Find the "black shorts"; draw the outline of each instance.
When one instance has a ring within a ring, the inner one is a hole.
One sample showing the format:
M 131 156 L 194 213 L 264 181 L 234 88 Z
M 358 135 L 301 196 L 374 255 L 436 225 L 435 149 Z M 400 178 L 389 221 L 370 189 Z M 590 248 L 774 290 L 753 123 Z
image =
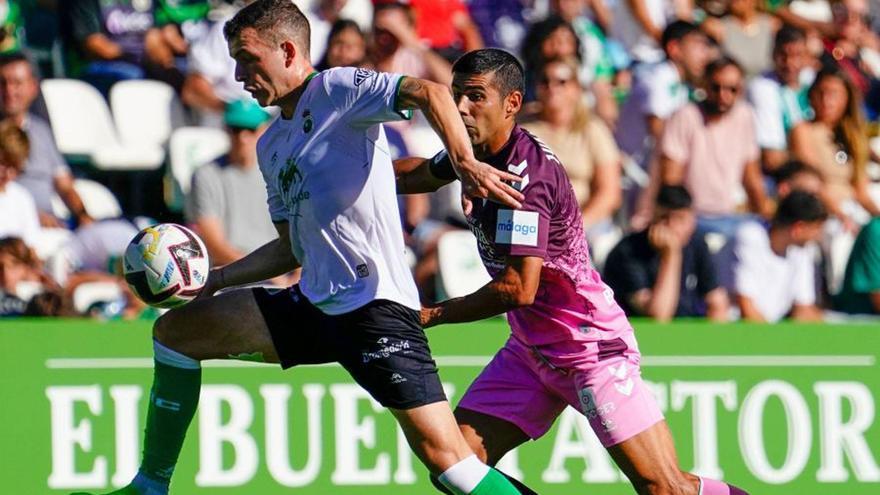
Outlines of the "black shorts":
M 253 289 L 254 296 L 270 332 L 283 369 L 298 365 L 339 362 L 363 388 L 383 406 L 398 409 L 409 409 L 446 399 L 417 311 L 391 301 L 377 300 L 351 312 L 339 315 L 327 315 L 309 302 L 296 285 L 280 291 L 271 291 L 261 288 Z

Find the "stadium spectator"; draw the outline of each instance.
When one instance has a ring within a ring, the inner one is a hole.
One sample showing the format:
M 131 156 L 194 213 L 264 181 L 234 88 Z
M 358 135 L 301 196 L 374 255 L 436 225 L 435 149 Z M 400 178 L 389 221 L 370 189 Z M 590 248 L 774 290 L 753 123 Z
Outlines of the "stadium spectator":
M 880 209 L 870 196 L 868 190 L 869 179 L 866 170 L 869 157 L 869 150 L 866 126 L 861 108 L 858 90 L 840 69 L 828 68 L 820 71 L 809 91 L 809 99 L 816 116 L 811 121 L 803 122 L 793 129 L 790 139 L 791 152 L 793 156 L 819 171 L 825 183 L 821 196 L 831 214 L 840 220 L 847 231 L 854 233 L 858 230 L 857 224 L 867 223 L 868 216 L 880 216 Z
M 691 89 L 701 83 L 710 54 L 706 37 L 696 25 L 682 21 L 672 22 L 664 31 L 662 44 L 668 60 L 657 64 L 639 66 L 634 71 L 633 88 L 621 110 L 615 137 L 621 149 L 647 170 L 655 143 L 659 140 L 665 122 L 674 112 L 688 103 Z
M 580 53 L 582 54 L 581 67 L 579 74 L 580 82 L 583 88 L 589 88 L 594 100 L 593 105 L 595 113 L 603 119 L 608 125 L 613 127 L 617 120 L 617 102 L 614 95 L 614 82 L 616 69 L 609 49 L 605 35 L 599 25 L 586 15 L 584 0 L 552 0 L 551 5 L 551 11 L 572 25 L 580 44 Z M 593 1 L 593 7 L 604 8 L 604 3 L 600 1 Z
M 237 11 L 234 7 L 227 10 L 222 18 L 213 24 L 205 35 L 191 44 L 187 57 L 187 72 L 181 91 L 181 99 L 188 107 L 195 110 L 199 124 L 214 127 L 222 126 L 222 116 L 227 104 L 233 101 L 252 98 L 244 89 L 242 83 L 235 80 L 235 62 L 229 55 L 228 46 L 223 34 L 223 24 Z
M 194 174 L 191 190 L 186 202 L 185 217 L 195 228 L 205 243 L 213 265 L 225 265 L 238 259 L 278 236 L 265 209 L 267 194 L 261 173 L 257 165 L 256 144 L 269 119 L 269 115 L 254 102 L 247 100 L 240 100 L 228 104 L 224 117 L 231 144 L 229 154 L 220 161 L 200 167 Z
M 366 61 L 366 37 L 356 22 L 345 19 L 340 19 L 335 22 L 331 28 L 326 41 L 327 48 L 323 57 L 315 69 L 321 71 L 331 68 L 349 66 L 359 67 L 364 65 Z
M 372 61 L 377 71 L 401 73 L 415 77 L 428 79 L 448 86 L 451 79 L 451 66 L 448 61 L 431 49 L 423 45 L 416 31 L 414 13 L 408 1 L 388 0 L 374 0 L 373 32 L 372 41 L 369 52 Z
M 22 6 L 18 0 L 0 0 L 0 54 L 19 52 L 24 48 L 24 21 L 22 10 Z
M 543 66 L 539 74 L 537 93 L 540 106 L 536 112 L 523 118 L 523 126 L 547 144 L 560 159 L 571 181 L 581 212 L 588 239 L 597 233 L 612 229 L 612 216 L 622 202 L 621 183 L 620 154 L 612 135 L 604 123 L 591 115 L 581 96 L 582 92 L 577 76 L 578 63 L 573 57 L 550 59 Z
M 769 230 L 756 222 L 747 222 L 738 229 L 736 240 L 736 253 L 738 262 L 735 268 L 736 299 L 743 319 L 758 322 L 777 322 L 789 313 L 794 320 L 813 321 L 821 319 L 821 312 L 816 305 L 816 290 L 813 258 L 805 246 L 821 237 L 824 222 L 827 216 L 825 207 L 817 197 L 802 191 L 793 191 L 780 203 L 771 223 Z
M 526 101 L 534 101 L 536 97 L 536 88 L 541 68 L 546 61 L 553 58 L 574 57 L 578 60 L 579 67 L 578 72 L 579 79 L 583 77 L 581 64 L 583 60 L 579 38 L 572 25 L 561 17 L 553 15 L 532 25 L 529 30 L 524 41 L 521 55 L 526 71 Z
M 629 315 L 642 315 L 665 321 L 675 317 L 699 317 L 706 316 L 715 321 L 724 321 L 728 319 L 729 302 L 726 290 L 719 285 L 717 273 L 708 247 L 703 237 L 695 234 L 696 221 L 690 194 L 683 186 L 662 186 L 659 191 L 653 218 L 648 228 L 628 235 L 610 253 L 606 262 L 603 278 L 614 291 L 617 301 Z
M 343 18 L 348 18 L 360 23 L 360 21 L 369 22 L 369 12 L 364 20 L 360 16 L 354 17 L 356 13 L 372 11 L 370 0 L 313 0 L 303 6 L 305 15 L 309 21 L 311 34 L 310 41 L 310 54 L 312 63 L 316 64 L 325 57 L 329 47 L 328 42 L 334 25 Z M 365 24 L 357 24 L 361 26 Z
M 465 4 L 460 0 L 396 0 L 402 3 L 409 1 L 415 13 L 418 36 L 423 40 L 434 50 L 449 61 L 452 62 L 467 51 L 483 48 L 483 41 L 479 29 L 471 17 Z
M 635 61 L 642 63 L 655 63 L 663 60 L 665 48 L 664 31 L 670 19 L 689 21 L 693 19 L 693 2 L 689 0 L 629 0 L 614 2 L 613 19 L 611 30 L 611 36 L 620 41 Z
M 29 142 L 26 134 L 13 122 L 7 119 L 0 122 L 0 237 L 19 237 L 29 246 L 34 246 L 40 233 L 40 228 L 38 212 L 32 197 L 26 189 L 15 181 L 23 168 L 29 153 Z
M 726 15 L 720 18 L 708 17 L 701 26 L 709 35 L 719 43 L 722 51 L 734 59 L 742 66 L 747 80 L 771 68 L 771 56 L 774 36 L 780 27 L 778 19 L 759 10 L 759 0 L 728 0 Z
M 482 39 L 485 45 L 491 47 L 498 47 L 513 53 L 520 53 L 522 41 L 526 34 L 528 25 L 527 18 L 530 12 L 531 0 L 470 0 L 467 4 L 470 15 L 478 28 Z
M 42 269 L 42 263 L 32 248 L 27 245 L 20 237 L 0 237 L 0 316 L 14 316 L 37 313 L 32 305 L 34 294 L 46 289 L 58 289 L 57 285 L 48 277 Z M 30 285 L 33 287 L 25 290 L 23 285 Z
M 26 132 L 30 146 L 24 168 L 16 181 L 27 189 L 36 204 L 39 214 L 40 224 L 44 227 L 62 227 L 61 222 L 55 217 L 52 207 L 52 197 L 56 192 L 62 200 L 78 225 L 85 225 L 92 221 L 74 187 L 73 177 L 68 167 L 56 147 L 51 128 L 43 118 L 29 112 L 38 95 L 39 86 L 30 62 L 20 53 L 0 55 L 0 101 L 3 117 L 9 119 Z
M 119 80 L 138 79 L 147 76 L 167 82 L 179 89 L 184 77 L 174 65 L 173 57 L 168 57 L 171 48 L 159 29 L 154 27 L 154 6 L 152 1 L 128 0 L 67 0 L 60 3 L 59 16 L 63 45 L 67 53 L 67 74 L 87 80 L 106 95 L 111 85 Z
M 819 196 L 823 187 L 823 182 L 821 174 L 815 169 L 808 166 L 802 162 L 795 160 L 790 160 L 777 169 L 774 175 L 776 182 L 776 195 L 780 200 L 785 198 L 792 192 L 797 190 L 807 192 Z
M 880 75 L 880 52 L 880 41 L 877 34 L 871 31 L 867 23 L 867 3 L 862 0 L 843 0 L 832 5 L 833 21 L 835 28 L 834 32 L 823 40 L 825 51 L 822 57 L 823 65 L 838 67 L 867 99 L 872 118 L 876 117 L 880 104 L 877 100 L 878 82 Z
M 809 85 L 815 76 L 813 66 L 815 61 L 807 48 L 806 35 L 802 30 L 791 26 L 784 26 L 776 33 L 773 51 L 773 71 L 754 78 L 748 85 L 747 96 L 755 111 L 756 121 L 756 133 L 764 171 L 772 173 L 788 160 L 788 135 L 793 127 L 804 120 L 808 120 L 812 116 L 807 94 Z
M 158 32 L 159 43 L 156 43 L 156 50 L 163 66 L 180 66 L 186 62 L 185 57 L 192 42 L 203 37 L 211 26 L 207 17 L 212 6 L 208 0 L 155 0 L 154 22 Z
M 772 208 L 765 195 L 751 108 L 739 98 L 743 87 L 743 71 L 733 59 L 723 57 L 709 64 L 706 70 L 706 99 L 699 103 L 690 103 L 675 113 L 666 125 L 659 148 L 660 158 L 660 176 L 663 184 L 682 184 L 692 192 L 700 230 L 704 232 L 717 232 L 729 239 L 733 237 L 743 216 L 739 214 L 736 193 L 740 186 L 745 189 L 752 211 L 768 217 Z
M 834 309 L 853 314 L 880 314 L 880 218 L 875 218 L 863 227 L 856 240 L 849 257 L 844 276 L 841 291 L 833 298 Z

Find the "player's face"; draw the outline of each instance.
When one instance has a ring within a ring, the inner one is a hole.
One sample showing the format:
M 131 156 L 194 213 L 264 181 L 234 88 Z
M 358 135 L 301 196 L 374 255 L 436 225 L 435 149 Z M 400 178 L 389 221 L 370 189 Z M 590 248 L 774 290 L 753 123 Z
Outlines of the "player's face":
M 10 63 L 0 68 L 0 99 L 2 99 L 2 110 L 5 115 L 15 116 L 25 113 L 36 98 L 37 94 L 37 84 L 30 67 L 26 61 Z
M 507 130 L 506 98 L 502 98 L 499 92 L 493 83 L 494 74 L 461 74 L 455 73 L 453 77 L 452 89 L 453 97 L 473 145 L 478 146 L 484 145 L 491 141 L 496 134 Z
M 229 48 L 230 54 L 236 63 L 235 70 L 236 81 L 243 82 L 245 90 L 249 92 L 262 106 L 272 105 L 290 90 L 283 85 L 287 78 L 288 68 L 292 60 L 290 52 L 290 41 L 275 47 L 260 37 L 258 31 L 252 28 L 244 28 L 236 38 L 229 41 Z

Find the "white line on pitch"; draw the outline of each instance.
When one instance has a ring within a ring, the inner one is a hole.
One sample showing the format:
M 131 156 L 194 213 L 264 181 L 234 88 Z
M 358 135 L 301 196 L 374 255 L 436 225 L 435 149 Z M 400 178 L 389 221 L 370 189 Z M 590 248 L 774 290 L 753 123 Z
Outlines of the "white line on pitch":
M 656 355 L 642 357 L 642 365 L 649 367 L 793 367 L 797 366 L 818 367 L 870 367 L 875 365 L 876 359 L 871 355 L 755 355 L 677 356 L 669 355 L 661 356 Z M 153 367 L 153 358 L 51 358 L 46 360 L 45 366 L 50 369 L 147 369 Z M 439 367 L 484 367 L 490 360 L 492 356 L 466 355 L 451 356 L 437 356 L 435 359 Z M 202 363 L 205 368 L 259 368 L 276 365 L 254 362 L 227 360 L 212 360 Z M 318 366 L 336 366 L 332 363 Z

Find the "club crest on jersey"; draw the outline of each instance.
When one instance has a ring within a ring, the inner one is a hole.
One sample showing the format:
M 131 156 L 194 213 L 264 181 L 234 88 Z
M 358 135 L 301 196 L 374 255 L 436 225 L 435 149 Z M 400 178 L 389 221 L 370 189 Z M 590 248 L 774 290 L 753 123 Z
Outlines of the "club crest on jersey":
M 282 191 L 285 195 L 289 192 L 290 186 L 304 180 L 298 167 L 292 158 L 288 158 L 286 161 L 286 165 L 279 175 L 279 179 Z
M 314 126 L 314 120 L 311 114 L 310 110 L 306 109 L 303 113 L 302 116 L 304 120 L 302 129 L 304 133 L 310 133 Z
M 354 77 L 354 82 L 355 86 L 359 86 L 365 81 L 374 75 L 375 75 L 375 72 L 371 70 L 362 68 L 358 68 L 355 72 Z
M 495 243 L 502 244 L 532 246 L 538 246 L 539 214 L 536 212 L 500 209 L 497 213 L 497 218 L 495 238 Z

